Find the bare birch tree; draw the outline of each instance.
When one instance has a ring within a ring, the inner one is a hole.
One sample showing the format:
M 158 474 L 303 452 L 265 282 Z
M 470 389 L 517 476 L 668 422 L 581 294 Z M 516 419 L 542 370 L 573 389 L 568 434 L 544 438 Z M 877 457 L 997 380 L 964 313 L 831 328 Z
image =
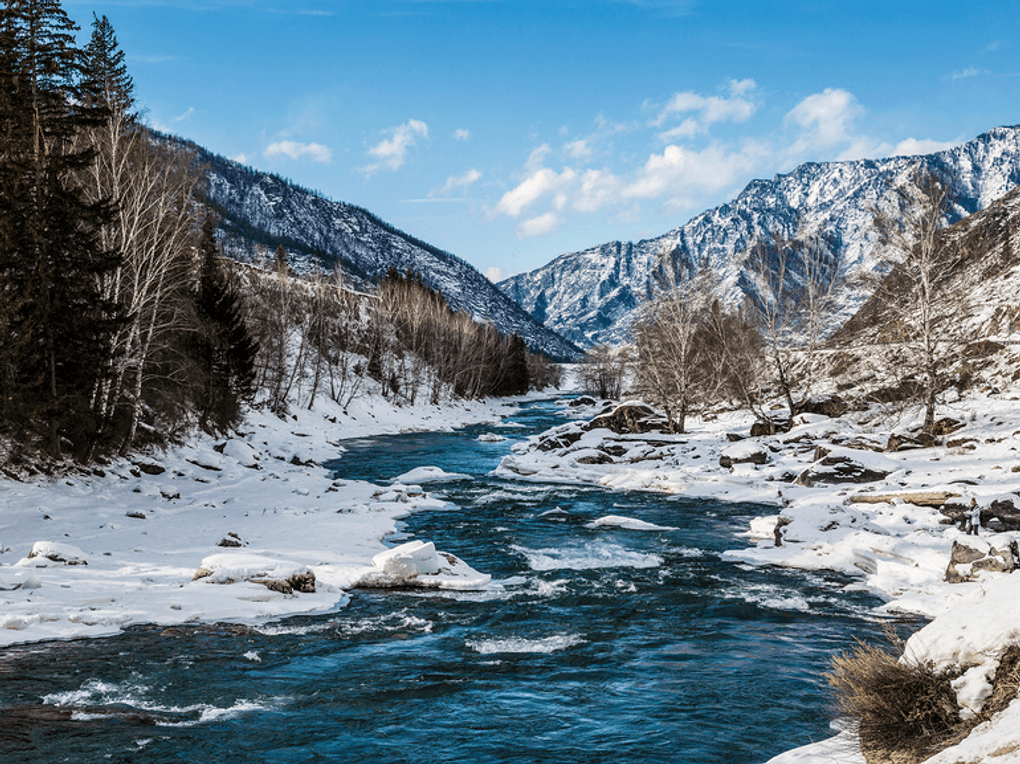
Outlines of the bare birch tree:
M 880 285 L 879 292 L 899 328 L 902 347 L 907 350 L 911 367 L 922 378 L 923 432 L 931 435 L 934 429 L 937 398 L 940 391 L 940 373 L 953 342 L 949 321 L 938 310 L 938 290 L 960 260 L 961 254 L 955 245 L 944 233 L 953 204 L 949 180 L 917 166 L 905 182 L 896 187 L 873 212 L 880 243 L 898 264 Z

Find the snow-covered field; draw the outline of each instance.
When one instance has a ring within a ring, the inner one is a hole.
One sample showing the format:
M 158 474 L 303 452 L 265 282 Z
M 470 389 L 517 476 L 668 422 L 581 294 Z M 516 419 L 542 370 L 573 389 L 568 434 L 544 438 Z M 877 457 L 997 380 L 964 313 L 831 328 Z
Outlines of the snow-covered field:
M 445 556 L 414 550 L 395 558 L 381 539 L 396 530 L 396 520 L 412 511 L 440 504 L 411 479 L 383 487 L 356 481 L 331 481 L 329 472 L 316 464 L 339 455 L 338 439 L 412 430 L 445 430 L 475 422 L 496 421 L 513 410 L 501 402 L 458 402 L 439 408 L 420 406 L 408 411 L 366 398 L 349 407 L 349 416 L 321 405 L 315 412 L 297 410 L 286 420 L 261 412 L 251 413 L 238 436 L 227 439 L 202 438 L 170 452 L 116 462 L 93 474 L 77 474 L 52 480 L 0 481 L 0 647 L 18 642 L 107 635 L 133 623 L 175 624 L 226 621 L 250 623 L 292 614 L 328 611 L 343 605 L 353 584 L 405 583 L 421 573 L 420 586 L 482 586 L 488 578 L 463 565 L 453 571 Z M 436 475 L 407 475 L 425 482 Z

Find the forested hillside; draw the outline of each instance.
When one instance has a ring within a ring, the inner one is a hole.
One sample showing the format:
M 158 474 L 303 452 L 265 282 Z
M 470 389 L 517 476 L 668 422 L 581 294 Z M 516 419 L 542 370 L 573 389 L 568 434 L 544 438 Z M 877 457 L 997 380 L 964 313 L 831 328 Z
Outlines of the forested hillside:
M 371 246 L 353 233 L 345 234 L 350 256 L 334 239 L 312 239 L 302 250 L 260 218 L 243 224 L 221 172 L 247 177 L 241 169 L 184 142 L 153 133 L 139 119 L 125 57 L 107 17 L 95 17 L 88 46 L 76 47 L 76 26 L 56 2 L 6 3 L 0 13 L 0 468 L 7 470 L 72 459 L 87 463 L 182 438 L 197 428 L 214 434 L 234 428 L 248 405 L 266 405 L 282 415 L 290 405 L 311 406 L 319 394 L 346 403 L 368 390 L 402 403 L 525 392 L 531 379 L 548 379 L 549 362 L 527 352 L 526 339 L 558 356 L 577 351 L 539 327 L 468 266 L 385 226 L 365 211 L 329 203 L 267 176 L 252 181 L 263 192 L 268 186 L 312 209 L 355 210 L 352 226 L 373 229 Z M 227 247 L 279 244 L 260 270 L 223 255 L 224 237 L 216 225 L 227 228 Z M 457 281 L 475 274 L 500 301 L 498 324 L 478 320 L 489 315 L 464 295 L 486 301 L 486 289 Z M 320 257 L 319 265 L 337 266 L 328 281 L 320 267 L 313 278 L 290 272 L 301 254 Z M 370 295 L 351 290 L 351 279 L 374 290 Z M 430 286 L 438 279 L 460 304 Z M 252 236 L 262 222 L 269 230 L 260 238 Z M 279 211 L 300 219 L 299 208 Z

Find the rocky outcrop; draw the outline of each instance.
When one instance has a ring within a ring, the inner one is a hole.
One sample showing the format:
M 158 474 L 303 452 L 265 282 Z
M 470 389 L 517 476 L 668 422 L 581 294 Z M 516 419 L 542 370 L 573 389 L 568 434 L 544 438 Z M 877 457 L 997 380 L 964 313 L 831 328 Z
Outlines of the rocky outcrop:
M 585 425 L 584 429 L 588 431 L 595 429 L 608 429 L 617 434 L 641 434 L 651 432 L 663 432 L 665 425 L 663 417 L 646 405 L 638 403 L 625 403 L 618 406 L 610 412 L 598 416 Z
M 742 441 L 724 449 L 721 454 L 719 460 L 720 467 L 730 468 L 738 464 L 748 464 L 763 465 L 769 462 L 768 449 L 761 444 L 747 441 Z
M 816 453 L 816 461 L 797 477 L 795 483 L 808 487 L 823 484 L 852 483 L 867 483 L 884 479 L 896 469 L 897 465 L 877 455 L 844 448 L 817 448 Z
M 945 581 L 949 583 L 961 583 L 975 580 L 984 572 L 999 572 L 1010 573 L 1018 567 L 1016 541 L 1011 544 L 1003 544 L 997 547 L 988 542 L 975 538 L 966 542 L 954 541 L 949 562 L 945 575 Z
M 1004 495 L 990 501 L 988 505 L 981 508 L 981 526 L 994 531 L 1020 531 L 1020 497 L 1013 495 Z M 969 513 L 969 506 L 966 502 L 949 499 L 940 509 L 941 514 L 951 523 L 960 524 Z

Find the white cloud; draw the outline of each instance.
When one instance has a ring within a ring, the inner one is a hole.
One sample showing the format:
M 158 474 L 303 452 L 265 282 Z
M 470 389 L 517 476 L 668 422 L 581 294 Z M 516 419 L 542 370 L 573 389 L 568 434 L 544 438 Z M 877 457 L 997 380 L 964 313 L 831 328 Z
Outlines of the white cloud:
M 525 164 L 525 171 L 532 172 L 542 167 L 545 161 L 551 153 L 552 149 L 548 144 L 542 144 L 531 152 Z
M 248 155 L 242 152 L 228 158 L 231 160 L 245 165 L 249 163 L 250 159 Z
M 910 156 L 928 154 L 950 149 L 961 144 L 964 141 L 953 141 L 943 142 L 930 139 L 923 139 L 907 138 L 896 145 L 894 149 L 887 155 L 892 156 Z
M 454 131 L 453 136 L 454 140 L 458 141 L 462 141 L 469 140 L 472 135 L 471 131 L 467 129 L 458 129 Z
M 293 141 L 278 141 L 269 145 L 262 154 L 268 158 L 284 155 L 295 161 L 307 156 L 311 161 L 319 163 L 329 163 L 331 159 L 331 152 L 329 148 L 319 143 L 301 143 Z
M 812 142 L 818 145 L 829 145 L 847 140 L 850 134 L 850 124 L 865 112 L 853 94 L 843 89 L 827 88 L 822 93 L 809 95 L 794 107 L 786 116 L 787 123 L 796 123 L 808 133 Z
M 547 213 L 528 219 L 519 224 L 516 229 L 516 234 L 519 239 L 530 238 L 545 235 L 554 231 L 561 225 L 562 219 L 554 212 L 547 212 Z
M 426 123 L 415 119 L 411 119 L 406 123 L 388 130 L 390 137 L 382 141 L 367 151 L 368 156 L 373 157 L 376 161 L 360 170 L 368 175 L 380 169 L 395 171 L 405 164 L 407 157 L 408 151 L 416 145 L 419 138 L 428 138 L 428 128 Z
M 612 204 L 620 198 L 620 190 L 623 185 L 618 177 L 606 170 L 592 170 L 585 171 L 581 177 L 580 182 L 573 201 L 573 209 L 582 212 L 593 212 L 604 206 Z
M 980 69 L 970 66 L 960 71 L 953 73 L 948 77 L 953 81 L 972 77 L 984 74 L 988 74 L 988 70 Z
M 482 173 L 478 170 L 474 168 L 470 168 L 459 176 L 452 176 L 448 177 L 444 185 L 437 193 L 448 194 L 457 189 L 466 189 L 477 181 L 482 177 Z
M 487 269 L 484 274 L 487 279 L 494 283 L 497 283 L 502 280 L 502 270 L 498 267 L 492 266 Z
M 700 151 L 696 151 L 672 144 L 666 147 L 661 154 L 652 154 L 630 182 L 622 190 L 621 196 L 626 199 L 657 199 L 667 195 L 674 206 L 685 207 L 690 194 L 713 193 L 724 190 L 753 172 L 768 152 L 763 146 L 753 142 L 746 142 L 740 150 L 733 150 L 722 144 L 716 143 Z
M 584 139 L 579 139 L 568 143 L 564 146 L 564 150 L 569 157 L 581 161 L 586 161 L 590 159 L 593 153 L 588 141 Z
M 173 122 L 178 122 L 189 121 L 196 111 L 194 107 L 190 107 L 183 113 L 173 118 Z
M 690 91 L 676 93 L 665 106 L 661 108 L 658 115 L 652 124 L 657 127 L 664 125 L 670 118 L 681 115 L 688 115 L 694 112 L 695 116 L 688 116 L 680 126 L 666 131 L 660 135 L 660 139 L 667 141 L 682 137 L 688 138 L 702 132 L 706 132 L 711 125 L 720 122 L 744 122 L 756 112 L 756 104 L 746 96 L 753 94 L 756 84 L 751 78 L 742 80 L 730 80 L 727 86 L 729 96 L 706 96 Z
M 534 171 L 515 188 L 505 193 L 497 204 L 494 210 L 494 214 L 503 214 L 513 217 L 519 217 L 525 209 L 546 195 L 559 196 L 561 207 L 564 199 L 563 191 L 576 177 L 576 172 L 570 168 L 566 168 L 559 174 L 546 167 L 542 167 Z M 533 151 L 532 157 L 536 156 Z

